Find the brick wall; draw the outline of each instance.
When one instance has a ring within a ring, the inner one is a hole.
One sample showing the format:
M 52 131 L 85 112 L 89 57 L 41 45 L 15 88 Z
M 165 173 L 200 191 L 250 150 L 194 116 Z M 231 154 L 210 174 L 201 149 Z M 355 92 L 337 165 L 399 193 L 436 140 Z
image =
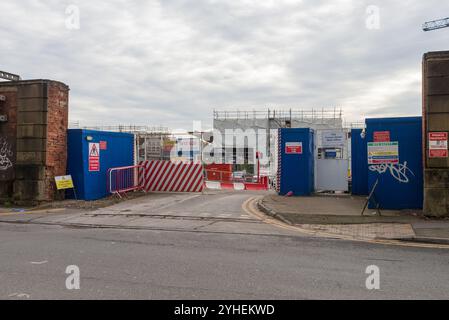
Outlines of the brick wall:
M 14 170 L 16 159 L 16 133 L 17 111 L 17 88 L 13 86 L 7 86 L 3 87 L 0 87 L 0 96 L 5 97 L 4 101 L 0 100 L 0 115 L 6 115 L 8 120 L 7 122 L 0 122 L 0 199 L 5 199 L 11 197 L 13 190 L 13 184 L 15 176 L 15 170 Z
M 64 195 L 55 191 L 54 175 L 62 175 L 66 174 L 67 143 L 66 138 L 68 122 L 68 98 L 69 88 L 63 83 L 47 80 L 27 80 L 29 81 L 5 82 L 0 83 L 0 90 L 15 90 L 15 95 L 11 95 L 9 102 L 16 114 L 6 124 L 0 125 L 4 128 L 8 127 L 8 131 L 15 133 L 16 158 L 12 188 L 12 196 L 10 188 L 8 195 L 0 189 L 0 198 L 7 196 L 12 198 L 17 204 L 30 204 L 43 201 L 50 201 Z
M 430 158 L 428 146 L 428 132 L 449 132 L 449 51 L 444 52 L 431 52 L 424 55 L 423 66 L 423 108 L 424 148 L 424 161 L 425 165 L 424 176 L 424 210 L 427 215 L 441 217 L 449 217 L 449 158 Z
M 67 139 L 68 117 L 68 103 L 69 93 L 68 89 L 65 85 L 54 82 L 48 86 L 48 108 L 47 117 L 48 121 L 47 130 L 46 170 L 47 174 L 47 186 L 46 188 L 48 200 L 56 197 L 56 193 L 54 181 L 54 176 L 66 175 L 67 155 Z M 61 196 L 62 192 L 58 195 Z

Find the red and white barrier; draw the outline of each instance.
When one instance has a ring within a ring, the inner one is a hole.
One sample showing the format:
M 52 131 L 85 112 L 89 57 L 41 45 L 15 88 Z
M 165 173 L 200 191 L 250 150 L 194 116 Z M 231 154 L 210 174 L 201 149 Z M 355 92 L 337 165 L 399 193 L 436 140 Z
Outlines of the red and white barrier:
M 205 182 L 206 188 L 214 190 L 235 190 L 239 191 L 248 190 L 254 191 L 269 190 L 269 184 L 268 177 L 261 177 L 259 183 L 242 182 L 238 182 L 208 181 Z
M 204 187 L 204 180 L 202 166 L 200 163 L 186 163 L 167 161 L 145 161 L 140 164 L 144 167 L 143 174 L 138 178 L 140 179 L 139 183 L 146 192 L 201 192 Z

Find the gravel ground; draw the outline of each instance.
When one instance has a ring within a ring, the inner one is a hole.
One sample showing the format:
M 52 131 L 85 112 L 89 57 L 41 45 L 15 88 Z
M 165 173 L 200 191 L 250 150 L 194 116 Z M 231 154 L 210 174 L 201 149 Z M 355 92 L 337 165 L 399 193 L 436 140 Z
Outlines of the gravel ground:
M 60 201 L 56 201 L 47 203 L 43 203 L 37 206 L 33 207 L 6 206 L 0 206 L 0 212 L 10 212 L 20 210 L 33 211 L 37 210 L 50 209 L 60 208 L 75 209 L 88 210 L 88 211 L 106 207 L 129 200 L 141 197 L 150 195 L 151 194 L 140 191 L 127 193 L 126 197 L 120 198 L 114 195 L 101 199 L 93 201 L 76 200 L 70 199 Z

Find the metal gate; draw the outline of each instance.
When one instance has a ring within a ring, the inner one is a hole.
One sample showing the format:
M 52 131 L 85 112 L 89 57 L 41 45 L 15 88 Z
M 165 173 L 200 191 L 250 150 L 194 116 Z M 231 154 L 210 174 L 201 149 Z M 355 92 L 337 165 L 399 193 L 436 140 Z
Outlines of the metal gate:
M 315 191 L 340 191 L 345 192 L 349 190 L 348 181 L 349 164 L 348 155 L 348 133 L 343 129 L 337 129 L 333 130 L 316 130 L 315 147 Z

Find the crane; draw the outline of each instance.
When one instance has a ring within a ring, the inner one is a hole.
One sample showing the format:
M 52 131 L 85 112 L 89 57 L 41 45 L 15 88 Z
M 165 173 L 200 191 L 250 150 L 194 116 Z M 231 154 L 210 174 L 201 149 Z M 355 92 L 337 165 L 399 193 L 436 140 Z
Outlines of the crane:
M 426 31 L 431 31 L 444 28 L 449 27 L 449 17 L 447 18 L 441 19 L 427 22 L 423 24 L 423 30 Z

